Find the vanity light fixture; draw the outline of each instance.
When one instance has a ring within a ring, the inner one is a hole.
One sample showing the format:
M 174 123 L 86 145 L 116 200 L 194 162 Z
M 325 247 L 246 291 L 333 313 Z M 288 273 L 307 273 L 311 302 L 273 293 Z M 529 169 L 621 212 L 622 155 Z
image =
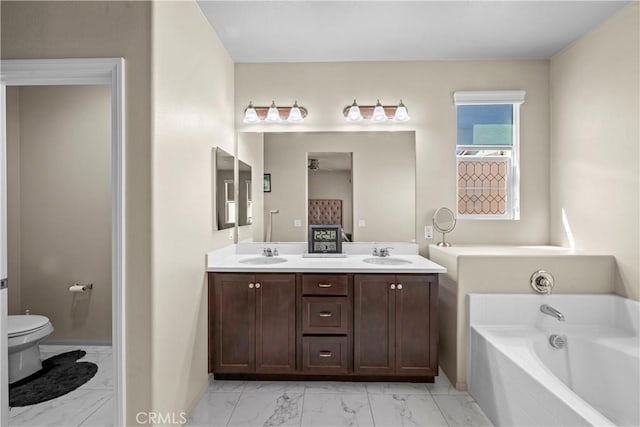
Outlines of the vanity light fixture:
M 353 104 L 349 107 L 345 108 L 345 116 L 347 121 L 354 122 L 358 122 L 363 120 L 363 116 L 362 115 L 359 107 L 355 99 L 354 98 Z
M 279 123 L 285 121 L 285 120 L 290 123 L 302 123 L 308 114 L 307 109 L 298 105 L 297 101 L 294 102 L 293 106 L 287 107 L 276 106 L 275 101 L 273 101 L 269 107 L 259 106 L 253 106 L 251 101 L 244 112 L 243 123 L 254 124 L 263 121 L 270 123 Z
M 382 105 L 378 99 L 374 108 L 371 120 L 375 122 L 382 122 L 387 120 L 387 115 L 386 117 L 385 111 Z
M 297 103 L 297 100 L 296 100 L 290 110 L 289 115 L 287 119 L 288 122 L 293 123 L 300 123 L 304 121 L 301 110 Z
M 280 116 L 280 113 L 278 109 L 275 104 L 275 101 L 272 101 L 272 103 L 269 108 L 266 116 L 265 121 L 274 123 L 281 122 L 282 120 Z
M 400 102 L 397 106 L 392 106 L 382 105 L 378 99 L 375 105 L 361 106 L 354 100 L 352 104 L 343 109 L 343 114 L 346 120 L 350 122 L 357 122 L 368 119 L 374 122 L 383 122 L 389 120 L 396 122 L 406 122 L 410 120 L 407 107 L 406 107 L 401 99 Z
M 408 111 L 406 107 L 403 103 L 401 99 L 400 102 L 396 110 L 395 114 L 393 118 L 393 121 L 398 122 L 405 122 L 410 120 L 410 116 L 408 115 Z
M 260 121 L 260 119 L 258 116 L 256 109 L 253 106 L 251 101 L 248 106 L 245 110 L 244 123 L 256 123 Z

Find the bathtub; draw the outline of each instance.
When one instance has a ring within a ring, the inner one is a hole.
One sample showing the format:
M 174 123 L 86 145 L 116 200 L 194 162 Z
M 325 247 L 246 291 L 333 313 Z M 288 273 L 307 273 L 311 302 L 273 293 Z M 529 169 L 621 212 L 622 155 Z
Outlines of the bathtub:
M 469 338 L 468 375 L 469 392 L 496 426 L 640 426 L 640 343 L 639 339 L 640 303 L 613 295 L 539 295 L 500 294 L 468 294 Z M 566 321 L 562 322 L 539 311 L 542 304 L 548 304 L 564 314 Z M 553 333 L 565 338 L 565 348 L 553 348 L 548 339 Z

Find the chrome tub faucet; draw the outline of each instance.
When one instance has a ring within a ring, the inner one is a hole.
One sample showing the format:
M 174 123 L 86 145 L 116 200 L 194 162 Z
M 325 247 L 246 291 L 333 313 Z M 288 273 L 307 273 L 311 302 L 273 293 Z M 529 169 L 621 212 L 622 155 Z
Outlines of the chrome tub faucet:
M 565 321 L 565 316 L 559 311 L 553 307 L 547 304 L 544 304 L 540 306 L 540 311 L 545 314 L 555 318 L 560 321 Z

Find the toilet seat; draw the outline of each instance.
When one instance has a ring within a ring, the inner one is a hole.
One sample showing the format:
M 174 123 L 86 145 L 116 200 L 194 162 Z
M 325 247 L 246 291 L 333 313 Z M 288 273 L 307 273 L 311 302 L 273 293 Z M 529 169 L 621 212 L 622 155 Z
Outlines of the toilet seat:
M 49 324 L 49 320 L 47 317 L 39 315 L 10 315 L 8 318 L 8 337 L 13 338 L 32 333 L 44 328 Z

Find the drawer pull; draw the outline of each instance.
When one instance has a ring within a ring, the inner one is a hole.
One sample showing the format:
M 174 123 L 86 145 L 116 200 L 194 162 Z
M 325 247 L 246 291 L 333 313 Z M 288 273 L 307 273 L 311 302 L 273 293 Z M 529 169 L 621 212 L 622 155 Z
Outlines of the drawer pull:
M 332 287 L 332 283 L 318 283 L 318 287 L 323 288 L 330 288 Z
M 319 356 L 322 357 L 327 358 L 325 357 L 330 357 L 332 356 L 332 352 L 330 351 L 320 351 Z
M 327 311 L 323 311 L 319 313 L 319 316 L 322 317 L 330 317 L 332 316 L 332 312 Z

